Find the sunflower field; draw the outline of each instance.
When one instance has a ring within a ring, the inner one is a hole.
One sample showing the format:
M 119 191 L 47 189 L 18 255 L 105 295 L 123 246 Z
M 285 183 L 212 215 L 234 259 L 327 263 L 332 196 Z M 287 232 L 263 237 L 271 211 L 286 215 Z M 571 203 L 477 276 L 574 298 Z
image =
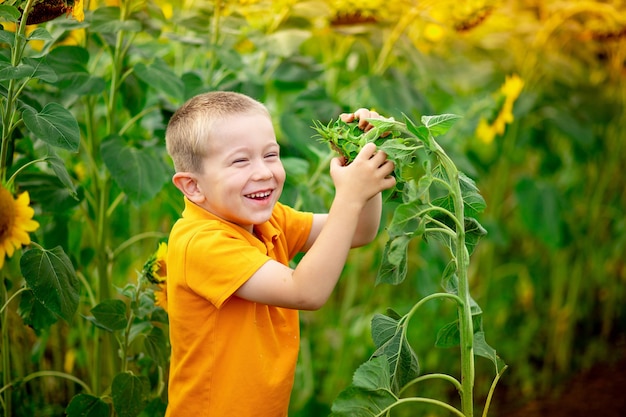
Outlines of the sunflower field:
M 301 313 L 301 347 L 289 412 L 291 417 L 326 416 L 502 416 L 531 400 L 560 393 L 570 377 L 598 363 L 613 363 L 623 357 L 626 341 L 626 185 L 621 169 L 626 166 L 626 0 L 363 0 L 223 0 L 0 0 L 0 117 L 2 121 L 0 158 L 0 407 L 5 416 L 164 416 L 166 407 L 169 360 L 166 251 L 169 231 L 182 212 L 183 197 L 170 181 L 175 169 L 165 149 L 164 130 L 175 109 L 201 91 L 228 90 L 247 94 L 264 103 L 271 112 L 288 179 L 280 200 L 300 210 L 327 211 L 334 193 L 327 163 L 337 154 L 319 138 L 341 113 L 367 107 L 393 120 L 381 130 L 403 129 L 423 141 L 428 153 L 412 168 L 416 186 L 386 194 L 380 232 L 375 242 L 352 251 L 337 288 L 322 310 Z M 413 201 L 434 183 L 451 190 L 452 199 L 441 198 L 437 210 L 458 209 L 468 217 L 448 224 L 433 214 L 417 221 Z M 441 244 L 448 232 L 464 230 L 465 243 Z M 427 222 L 445 237 L 431 239 L 422 233 Z M 391 369 L 378 359 L 392 350 Z M 458 177 L 460 188 L 442 183 Z M 457 316 L 469 319 L 469 331 Z

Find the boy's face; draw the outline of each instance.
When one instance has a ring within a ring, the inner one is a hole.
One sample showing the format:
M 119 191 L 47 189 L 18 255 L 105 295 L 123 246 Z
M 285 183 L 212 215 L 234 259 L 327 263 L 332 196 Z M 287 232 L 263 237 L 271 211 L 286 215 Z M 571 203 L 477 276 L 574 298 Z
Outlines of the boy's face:
M 286 174 L 279 157 L 279 148 L 270 118 L 263 114 L 251 113 L 252 114 L 234 115 L 216 123 L 213 137 L 208 142 L 207 156 L 203 162 L 203 172 L 197 175 L 197 184 L 205 199 L 200 205 L 214 215 L 239 225 L 252 232 L 253 225 L 260 224 L 270 219 L 273 209 L 281 194 L 284 185 Z

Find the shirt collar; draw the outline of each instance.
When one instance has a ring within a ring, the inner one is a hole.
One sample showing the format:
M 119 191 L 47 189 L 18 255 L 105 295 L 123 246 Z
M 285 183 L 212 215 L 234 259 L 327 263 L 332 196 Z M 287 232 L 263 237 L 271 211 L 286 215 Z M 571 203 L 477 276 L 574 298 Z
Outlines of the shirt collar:
M 185 207 L 183 213 L 183 217 L 193 219 L 205 219 L 218 221 L 244 233 L 249 236 L 251 234 L 246 229 L 234 223 L 225 220 L 208 211 L 192 202 L 186 197 L 184 198 Z M 281 232 L 280 228 L 275 223 L 273 218 L 270 218 L 270 220 L 258 225 L 254 225 L 254 236 L 262 242 L 263 242 L 269 251 L 273 250 L 276 241 Z

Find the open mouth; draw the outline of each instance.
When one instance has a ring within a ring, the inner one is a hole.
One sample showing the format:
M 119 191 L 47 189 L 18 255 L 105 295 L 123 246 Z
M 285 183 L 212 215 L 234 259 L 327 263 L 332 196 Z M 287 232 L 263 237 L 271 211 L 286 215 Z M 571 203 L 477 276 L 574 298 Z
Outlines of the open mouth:
M 256 200 L 262 200 L 267 198 L 271 195 L 272 191 L 271 190 L 267 190 L 269 191 L 258 192 L 250 194 L 245 195 L 246 198 L 248 198 Z

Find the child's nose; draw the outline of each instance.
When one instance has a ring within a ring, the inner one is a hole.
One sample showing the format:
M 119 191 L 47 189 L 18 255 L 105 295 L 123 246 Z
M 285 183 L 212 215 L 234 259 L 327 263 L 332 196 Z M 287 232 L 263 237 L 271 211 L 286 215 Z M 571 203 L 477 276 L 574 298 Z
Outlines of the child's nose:
M 273 173 L 269 166 L 265 163 L 262 161 L 258 161 L 254 166 L 253 179 L 258 180 L 264 180 L 273 177 Z

